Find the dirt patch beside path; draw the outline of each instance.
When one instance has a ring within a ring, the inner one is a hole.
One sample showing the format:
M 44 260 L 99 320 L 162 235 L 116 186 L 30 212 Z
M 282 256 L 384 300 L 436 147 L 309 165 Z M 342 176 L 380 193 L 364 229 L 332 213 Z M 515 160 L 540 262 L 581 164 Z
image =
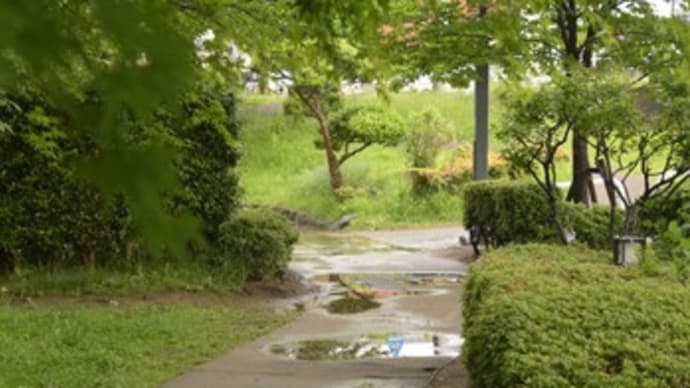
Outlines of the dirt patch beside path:
M 292 298 L 318 291 L 318 287 L 310 281 L 306 279 L 301 275 L 293 271 L 288 271 L 278 278 L 265 280 L 256 282 L 248 282 L 242 289 L 241 294 L 255 298 L 271 300 L 278 298 Z
M 191 304 L 197 306 L 209 306 L 222 305 L 228 303 L 231 298 L 234 302 L 238 298 L 233 298 L 231 294 L 224 295 L 216 293 L 204 291 L 197 292 L 177 290 L 178 291 L 153 291 L 144 293 L 130 294 L 119 294 L 97 293 L 74 296 L 70 295 L 50 294 L 21 298 L 13 298 L 9 303 L 22 304 L 53 305 L 74 303 L 90 305 L 108 305 L 115 306 L 126 305 L 136 303 L 173 304 Z
M 288 271 L 282 277 L 255 282 L 248 282 L 240 292 L 217 292 L 202 290 L 198 291 L 188 290 L 158 290 L 132 293 L 120 292 L 103 292 L 85 293 L 80 295 L 58 294 L 48 294 L 25 297 L 6 296 L 3 300 L 15 304 L 27 304 L 52 305 L 72 303 L 117 306 L 138 303 L 150 303 L 166 305 L 177 304 L 189 304 L 201 307 L 220 306 L 232 303 L 271 303 L 281 299 L 295 298 L 313 292 L 316 286 L 295 272 Z

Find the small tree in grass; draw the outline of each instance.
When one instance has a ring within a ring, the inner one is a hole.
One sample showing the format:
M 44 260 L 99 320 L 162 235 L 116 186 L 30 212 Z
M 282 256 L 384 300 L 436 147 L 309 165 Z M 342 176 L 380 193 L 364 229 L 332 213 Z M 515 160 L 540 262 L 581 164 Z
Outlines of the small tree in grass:
M 290 98 L 285 106 L 286 113 L 293 116 L 302 116 L 314 119 L 317 122 L 320 136 L 320 143 L 325 151 L 330 181 L 331 188 L 335 193 L 343 186 L 343 179 L 338 160 L 335 150 L 330 128 L 329 119 L 330 114 L 341 106 L 341 102 L 339 97 L 337 88 L 325 82 L 320 84 L 298 84 L 290 88 Z
M 388 1 L 344 1 L 332 2 L 299 0 L 295 2 L 256 2 L 256 8 L 269 11 L 270 18 L 261 24 L 271 26 L 270 40 L 261 39 L 263 31 L 257 30 L 256 40 L 265 43 L 259 47 L 251 44 L 239 48 L 249 50 L 252 69 L 263 77 L 290 83 L 288 107 L 292 114 L 302 114 L 316 121 L 325 154 L 332 192 L 337 193 L 344 184 L 340 164 L 360 152 L 350 153 L 353 142 L 346 139 L 337 139 L 331 128 L 331 116 L 340 106 L 339 92 L 344 81 L 356 81 L 368 82 L 385 78 L 386 68 L 372 51 L 372 43 L 382 39 L 377 29 L 383 22 Z M 377 142 L 357 136 L 354 147 L 366 147 Z
M 656 200 L 667 201 L 690 177 L 690 84 L 675 76 L 671 78 L 653 79 L 643 88 L 633 91 L 624 83 L 614 80 L 597 80 L 597 89 L 607 91 L 594 98 L 590 98 L 589 131 L 588 140 L 596 152 L 596 165 L 603 179 L 611 208 L 611 219 L 617 202 L 625 207 L 625 219 L 621 231 L 615 231 L 612 219 L 609 226 L 611 237 L 618 233 L 626 237 L 639 232 L 639 211 L 649 203 Z M 642 185 L 638 199 L 632 199 L 628 187 L 628 179 L 634 175 L 641 176 Z M 616 179 L 623 183 L 617 185 Z
M 559 213 L 560 194 L 557 185 L 557 154 L 567 142 L 577 122 L 581 101 L 576 98 L 577 83 L 567 76 L 550 84 L 542 86 L 537 89 L 521 88 L 514 89 L 507 99 L 507 113 L 504 117 L 503 124 L 498 133 L 499 138 L 506 144 L 502 155 L 519 170 L 527 172 L 538 184 L 545 194 L 549 203 L 551 218 L 563 243 L 568 244 L 570 239 Z
M 285 106 L 286 113 L 297 116 L 301 115 L 315 120 L 318 124 L 320 137 L 316 142 L 317 147 L 323 149 L 326 155 L 331 187 L 335 194 L 342 188 L 344 182 L 341 168 L 345 162 L 373 145 L 392 146 L 397 145 L 404 135 L 404 126 L 401 118 L 393 111 L 381 105 L 342 107 L 342 102 L 337 93 L 337 89 L 333 87 L 296 85 L 290 91 L 292 97 Z
M 379 105 L 349 107 L 337 112 L 331 120 L 330 124 L 332 136 L 334 141 L 334 149 L 339 152 L 338 166 L 342 166 L 346 161 L 373 145 L 394 146 L 400 142 L 404 135 L 404 125 L 399 115 L 390 109 Z
M 615 256 L 614 236 L 619 235 L 632 235 L 638 231 L 639 211 L 651 201 L 669 199 L 690 177 L 690 88 L 690 84 L 677 77 L 650 80 L 644 88 L 638 88 L 620 71 L 616 73 L 586 72 L 572 74 L 536 90 L 527 90 L 513 96 L 509 102 L 505 123 L 499 135 L 506 143 L 505 156 L 518 167 L 528 172 L 545 192 L 551 208 L 551 216 L 565 244 L 568 240 L 558 213 L 559 194 L 556 186 L 557 178 L 555 155 L 565 143 L 574 128 L 588 128 L 580 133 L 595 150 L 597 171 L 602 177 L 610 205 L 608 235 Z M 628 189 L 628 180 L 635 175 L 641 175 L 643 186 L 639 197 L 633 201 Z M 622 203 L 625 209 L 625 221 L 618 231 L 615 221 L 617 203 Z

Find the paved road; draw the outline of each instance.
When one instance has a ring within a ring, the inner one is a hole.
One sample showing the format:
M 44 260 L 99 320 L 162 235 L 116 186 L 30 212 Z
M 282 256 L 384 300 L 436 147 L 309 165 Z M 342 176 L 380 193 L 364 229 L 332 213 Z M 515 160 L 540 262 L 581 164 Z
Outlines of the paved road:
M 290 324 L 252 343 L 246 344 L 194 369 L 164 386 L 171 388 L 226 387 L 423 387 L 436 369 L 448 363 L 457 353 L 461 318 L 458 293 L 460 280 L 465 272 L 465 264 L 459 259 L 468 252 L 457 247 L 458 235 L 463 232 L 461 228 L 439 228 L 434 229 L 381 232 L 305 235 L 296 250 L 297 259 L 290 267 L 307 278 L 313 278 L 320 286 L 320 293 L 296 302 L 306 306 L 303 314 Z M 323 306 L 344 290 L 342 283 L 332 281 L 326 274 L 345 274 L 375 290 L 394 291 L 399 294 L 380 299 L 382 307 L 357 314 L 331 314 Z M 371 342 L 369 346 L 380 351 L 377 356 L 345 361 L 328 360 L 316 361 L 297 360 L 294 352 L 306 341 L 321 340 L 336 340 L 351 344 L 364 339 Z M 405 342 L 397 358 L 385 352 L 389 339 L 401 336 Z M 284 349 L 275 355 L 271 349 Z

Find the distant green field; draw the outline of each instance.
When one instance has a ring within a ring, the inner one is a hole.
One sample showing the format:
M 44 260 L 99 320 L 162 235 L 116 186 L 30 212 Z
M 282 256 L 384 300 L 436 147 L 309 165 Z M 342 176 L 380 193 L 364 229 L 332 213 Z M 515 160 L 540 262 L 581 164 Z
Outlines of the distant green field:
M 345 184 L 354 188 L 360 194 L 342 203 L 336 201 L 330 193 L 324 153 L 313 145 L 318 135 L 315 123 L 310 120 L 296 120 L 282 115 L 280 98 L 247 96 L 240 105 L 244 121 L 243 134 L 244 155 L 240 166 L 241 180 L 247 202 L 280 205 L 298 209 L 325 220 L 334 219 L 346 213 L 353 212 L 359 215 L 353 226 L 361 228 L 379 228 L 461 222 L 461 200 L 458 195 L 441 192 L 422 197 L 412 196 L 409 192 L 408 163 L 401 148 L 373 147 L 350 161 L 343 167 Z M 391 95 L 391 106 L 405 118 L 426 107 L 436 107 L 448 121 L 454 122 L 458 141 L 471 141 L 473 137 L 473 95 L 463 92 L 412 92 Z M 373 94 L 348 97 L 347 103 L 374 103 L 379 98 Z M 494 120 L 500 118 L 500 105 L 495 101 L 490 112 Z

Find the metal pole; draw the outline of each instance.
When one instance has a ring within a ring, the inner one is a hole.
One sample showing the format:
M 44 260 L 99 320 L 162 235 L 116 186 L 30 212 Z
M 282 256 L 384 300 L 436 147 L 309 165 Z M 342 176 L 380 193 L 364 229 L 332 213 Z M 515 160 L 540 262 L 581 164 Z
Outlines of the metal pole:
M 489 130 L 488 126 L 489 122 L 489 64 L 479 64 L 477 67 L 478 77 L 474 84 L 475 94 L 475 134 L 473 158 L 473 174 L 475 180 L 488 179 L 489 161 Z M 486 7 L 481 5 L 480 12 L 480 17 L 484 16 L 486 12 Z

